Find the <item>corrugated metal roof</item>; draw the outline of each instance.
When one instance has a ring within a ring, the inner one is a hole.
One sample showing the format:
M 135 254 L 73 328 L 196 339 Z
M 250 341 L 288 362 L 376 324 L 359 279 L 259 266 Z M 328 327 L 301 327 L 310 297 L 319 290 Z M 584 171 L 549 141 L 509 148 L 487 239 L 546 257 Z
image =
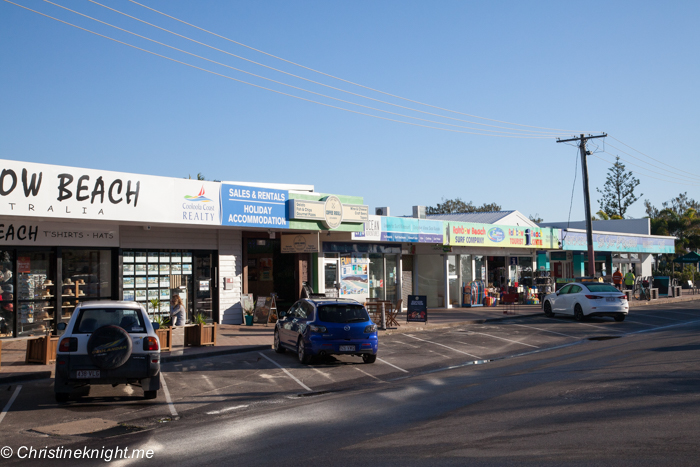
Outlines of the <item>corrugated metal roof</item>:
M 426 216 L 428 219 L 437 220 L 441 220 L 459 222 L 467 222 L 489 224 L 493 224 L 516 211 L 512 210 L 510 211 L 479 212 L 465 213 L 439 214 Z

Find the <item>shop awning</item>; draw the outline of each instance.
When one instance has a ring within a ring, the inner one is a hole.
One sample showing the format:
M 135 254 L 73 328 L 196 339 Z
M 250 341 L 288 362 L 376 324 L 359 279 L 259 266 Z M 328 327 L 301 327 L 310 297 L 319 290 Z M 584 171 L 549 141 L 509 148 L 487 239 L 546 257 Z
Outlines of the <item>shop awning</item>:
M 681 257 L 674 259 L 673 262 L 678 263 L 696 263 L 700 262 L 700 255 L 695 252 L 691 252 Z

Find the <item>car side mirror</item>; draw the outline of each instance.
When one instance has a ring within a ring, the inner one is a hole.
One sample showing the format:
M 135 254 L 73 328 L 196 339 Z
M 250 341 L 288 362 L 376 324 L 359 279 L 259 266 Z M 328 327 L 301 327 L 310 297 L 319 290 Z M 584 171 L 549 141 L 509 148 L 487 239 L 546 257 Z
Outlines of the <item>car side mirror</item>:
M 67 324 L 65 322 L 61 322 L 57 324 L 57 330 L 61 331 L 65 331 L 66 327 L 67 329 Z
M 556 296 L 560 295 L 560 292 L 562 291 L 556 291 L 555 295 L 558 295 Z
M 286 316 L 287 312 L 283 311 L 279 311 L 279 318 L 284 318 Z
M 160 326 L 159 323 L 155 322 L 150 323 L 152 324 L 154 330 L 158 330 Z

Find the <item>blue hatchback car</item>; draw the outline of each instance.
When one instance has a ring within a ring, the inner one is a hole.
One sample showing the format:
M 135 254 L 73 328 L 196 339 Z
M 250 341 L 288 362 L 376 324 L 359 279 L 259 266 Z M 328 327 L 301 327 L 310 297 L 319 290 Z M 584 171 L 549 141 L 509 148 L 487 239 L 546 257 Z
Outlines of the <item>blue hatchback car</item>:
M 317 299 L 303 299 L 295 303 L 288 312 L 281 312 L 274 331 L 274 348 L 276 352 L 283 353 L 288 349 L 296 352 L 300 363 L 308 364 L 314 356 L 337 355 L 339 354 L 361 356 L 365 363 L 374 363 L 377 357 L 378 343 L 377 326 L 370 318 L 363 305 L 354 300 L 333 298 L 321 298 Z

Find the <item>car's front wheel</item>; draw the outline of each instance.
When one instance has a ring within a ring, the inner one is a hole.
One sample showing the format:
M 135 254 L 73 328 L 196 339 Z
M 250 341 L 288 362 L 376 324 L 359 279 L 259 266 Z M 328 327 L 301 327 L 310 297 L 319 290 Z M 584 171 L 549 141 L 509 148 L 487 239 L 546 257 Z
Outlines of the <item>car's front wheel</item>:
M 550 302 L 548 301 L 547 300 L 544 304 L 544 312 L 545 316 L 549 317 L 553 317 L 554 315 L 554 313 L 552 311 L 552 307 Z
M 275 330 L 274 335 L 274 343 L 273 345 L 275 352 L 280 353 L 284 353 L 285 351 L 284 347 L 281 344 L 278 330 Z
M 575 320 L 580 322 L 584 321 L 585 317 L 582 308 L 580 304 L 576 304 L 574 308 L 574 316 Z
M 626 316 L 625 314 L 619 314 L 614 316 L 614 320 L 617 322 L 621 322 L 625 320 Z
M 368 354 L 363 354 L 362 356 L 364 363 L 369 364 L 373 363 L 376 361 L 377 357 L 376 355 Z
M 144 399 L 148 399 L 146 400 L 152 399 L 156 399 L 157 397 L 157 390 L 144 390 Z
M 300 363 L 305 365 L 310 363 L 311 359 L 311 355 L 309 355 L 306 351 L 304 342 L 302 338 L 300 337 L 297 344 L 297 353 L 298 359 Z

